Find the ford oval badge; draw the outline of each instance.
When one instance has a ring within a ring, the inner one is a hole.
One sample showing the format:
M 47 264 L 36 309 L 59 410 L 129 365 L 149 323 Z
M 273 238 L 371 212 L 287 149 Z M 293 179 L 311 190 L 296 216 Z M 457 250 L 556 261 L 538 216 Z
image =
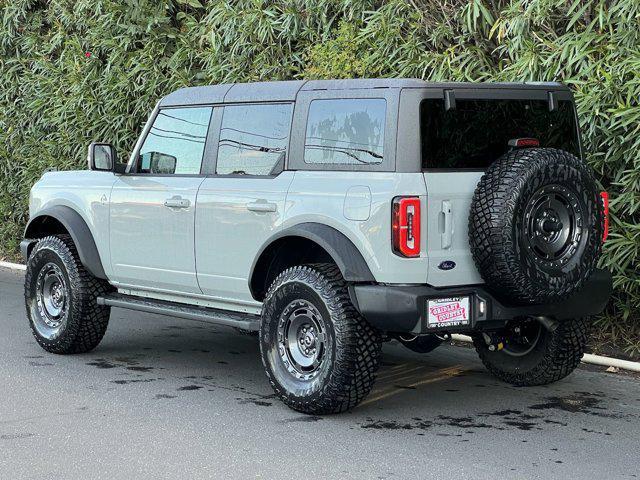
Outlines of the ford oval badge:
M 454 267 L 455 269 L 456 264 L 454 261 L 450 260 L 444 260 L 446 261 L 442 261 L 438 266 L 439 269 L 444 270 L 452 270 Z

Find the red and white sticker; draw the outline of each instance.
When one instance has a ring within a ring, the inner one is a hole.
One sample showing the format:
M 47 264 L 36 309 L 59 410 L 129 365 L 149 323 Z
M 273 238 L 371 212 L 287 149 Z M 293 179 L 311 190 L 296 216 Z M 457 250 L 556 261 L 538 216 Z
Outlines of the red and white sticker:
M 428 300 L 427 306 L 428 312 L 428 327 L 434 327 L 438 328 L 464 325 L 468 325 L 470 317 L 469 306 L 470 302 L 468 297 L 453 297 L 449 298 L 444 298 Z

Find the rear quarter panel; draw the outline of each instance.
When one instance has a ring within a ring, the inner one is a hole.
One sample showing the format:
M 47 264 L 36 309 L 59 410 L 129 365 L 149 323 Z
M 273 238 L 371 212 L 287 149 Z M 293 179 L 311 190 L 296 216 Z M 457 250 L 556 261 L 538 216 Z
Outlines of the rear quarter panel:
M 426 283 L 428 259 L 424 253 L 426 244 L 426 225 L 422 224 L 421 240 L 423 244 L 421 257 L 408 259 L 397 256 L 392 252 L 391 237 L 391 207 L 393 198 L 400 195 L 409 195 L 420 196 L 424 204 L 426 200 L 426 189 L 422 173 L 297 171 L 290 186 L 285 207 L 284 229 L 304 222 L 315 222 L 330 226 L 338 230 L 350 239 L 363 256 L 377 282 L 386 283 Z

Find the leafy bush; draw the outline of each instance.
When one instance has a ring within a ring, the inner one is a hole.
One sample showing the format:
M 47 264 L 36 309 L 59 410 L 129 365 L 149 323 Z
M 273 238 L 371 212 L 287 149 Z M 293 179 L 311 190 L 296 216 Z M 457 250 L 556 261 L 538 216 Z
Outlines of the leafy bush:
M 240 0 L 230 1 L 168 0 L 158 1 L 136 0 L 0 0 L 2 23 L 0 27 L 0 177 L 0 254 L 14 255 L 27 217 L 28 190 L 45 168 L 83 168 L 87 144 L 93 139 L 111 140 L 124 156 L 131 148 L 151 107 L 159 97 L 181 86 L 272 79 L 382 76 L 417 77 L 432 80 L 490 81 L 562 81 L 574 88 L 587 158 L 611 196 L 612 230 L 602 263 L 614 273 L 616 291 L 608 313 L 599 320 L 600 333 L 619 339 L 629 350 L 639 349 L 638 310 L 640 300 L 640 133 L 640 3 L 633 0 L 314 0 Z

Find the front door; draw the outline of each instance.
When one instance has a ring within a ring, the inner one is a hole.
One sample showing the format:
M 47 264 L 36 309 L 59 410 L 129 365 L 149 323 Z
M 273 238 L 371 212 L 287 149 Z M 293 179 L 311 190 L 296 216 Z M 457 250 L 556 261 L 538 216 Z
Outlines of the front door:
M 251 296 L 248 285 L 250 268 L 262 245 L 281 228 L 287 191 L 295 172 L 283 171 L 287 152 L 293 104 L 276 104 L 259 104 L 229 105 L 224 107 L 218 144 L 215 174 L 205 179 L 198 194 L 196 217 L 196 258 L 198 281 L 203 293 L 219 300 L 221 308 L 230 303 L 236 308 L 243 305 L 247 311 L 254 311 L 258 306 Z
M 212 111 L 211 107 L 161 109 L 157 114 L 129 173 L 118 177 L 112 191 L 110 206 L 110 240 L 111 262 L 115 280 L 120 286 L 183 293 L 201 293 L 196 278 L 194 245 L 196 201 L 198 190 L 205 177 L 200 175 L 207 133 Z

